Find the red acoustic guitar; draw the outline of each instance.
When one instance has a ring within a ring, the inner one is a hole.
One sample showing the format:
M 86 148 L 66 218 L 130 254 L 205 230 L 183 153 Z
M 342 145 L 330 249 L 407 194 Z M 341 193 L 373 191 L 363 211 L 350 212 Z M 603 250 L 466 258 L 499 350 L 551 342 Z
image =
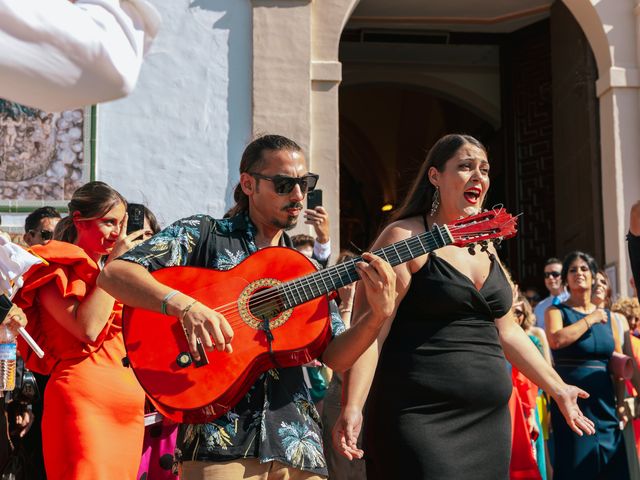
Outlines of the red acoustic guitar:
M 125 308 L 124 321 L 124 335 L 128 360 L 142 386 L 159 412 L 177 422 L 186 423 L 205 423 L 223 415 L 242 399 L 260 374 L 272 368 L 298 366 L 320 356 L 330 339 L 329 304 L 327 294 L 359 279 L 355 266 L 356 258 L 318 272 L 307 257 L 292 249 L 279 247 L 262 248 L 229 271 L 190 267 L 169 267 L 152 273 L 159 282 L 186 294 L 224 315 L 234 330 L 233 353 L 207 352 L 198 364 L 192 361 L 184 331 L 178 319 L 143 309 Z M 373 252 L 394 266 L 450 244 L 470 247 L 479 244 L 486 248 L 486 241 L 513 237 L 516 232 L 516 218 L 499 208 L 457 221 L 447 226 L 435 226 L 429 231 Z

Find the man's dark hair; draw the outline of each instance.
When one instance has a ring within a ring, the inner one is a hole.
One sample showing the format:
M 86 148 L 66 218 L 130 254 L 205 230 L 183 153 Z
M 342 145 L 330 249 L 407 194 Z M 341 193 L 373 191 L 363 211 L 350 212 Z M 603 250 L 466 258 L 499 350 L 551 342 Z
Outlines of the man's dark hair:
M 241 174 L 244 173 L 258 172 L 263 166 L 265 160 L 263 155 L 265 151 L 274 151 L 287 150 L 295 152 L 300 152 L 301 148 L 296 142 L 286 137 L 279 135 L 264 135 L 252 141 L 245 149 L 242 155 L 239 169 Z M 242 190 L 240 183 L 238 183 L 234 190 L 234 199 L 236 203 L 225 215 L 225 217 L 231 217 L 249 209 L 249 200 Z
M 314 245 L 314 238 L 306 234 L 298 234 L 291 237 L 292 246 L 297 249 L 306 245 L 313 247 Z
M 25 222 L 25 232 L 30 232 L 28 231 L 35 230 L 39 226 L 40 222 L 43 218 L 61 218 L 60 213 L 53 207 L 49 206 L 45 206 L 37 209 L 32 212 L 26 217 Z
M 558 264 L 562 265 L 563 262 L 559 259 L 555 257 L 551 257 L 547 259 L 544 265 L 544 267 L 545 267 L 552 264 Z

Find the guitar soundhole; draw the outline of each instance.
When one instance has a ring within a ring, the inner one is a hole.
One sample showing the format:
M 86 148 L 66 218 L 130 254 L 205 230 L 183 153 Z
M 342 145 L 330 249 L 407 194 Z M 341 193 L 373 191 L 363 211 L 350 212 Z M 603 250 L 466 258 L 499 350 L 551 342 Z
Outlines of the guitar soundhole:
M 254 281 L 245 288 L 238 299 L 238 310 L 242 319 L 245 323 L 253 328 L 262 330 L 264 326 L 264 319 L 268 320 L 270 329 L 276 328 L 284 324 L 291 316 L 292 310 L 286 310 L 280 294 L 275 287 L 282 282 L 278 281 L 280 280 L 267 278 Z
M 264 321 L 265 319 L 270 320 L 277 316 L 283 309 L 283 306 L 278 296 L 273 294 L 270 288 L 260 288 L 254 292 L 249 301 L 249 310 L 254 317 L 260 320 Z

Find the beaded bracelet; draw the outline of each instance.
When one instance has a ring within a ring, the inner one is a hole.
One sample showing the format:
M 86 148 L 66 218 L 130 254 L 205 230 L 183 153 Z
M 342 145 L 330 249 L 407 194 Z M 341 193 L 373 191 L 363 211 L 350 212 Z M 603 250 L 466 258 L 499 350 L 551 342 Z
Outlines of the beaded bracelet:
M 184 318 L 186 315 L 195 304 L 199 302 L 197 300 L 193 300 L 193 302 L 186 306 L 182 311 L 180 317 L 180 319 L 181 323 L 184 319 Z
M 179 293 L 181 293 L 177 290 L 172 290 L 164 296 L 164 297 L 161 304 L 161 313 L 165 315 L 168 315 L 167 310 L 167 302 L 173 297 Z

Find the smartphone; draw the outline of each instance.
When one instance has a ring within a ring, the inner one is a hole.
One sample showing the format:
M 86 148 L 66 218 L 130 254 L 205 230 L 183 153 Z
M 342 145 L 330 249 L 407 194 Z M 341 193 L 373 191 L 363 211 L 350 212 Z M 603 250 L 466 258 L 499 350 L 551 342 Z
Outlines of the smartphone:
M 126 230 L 127 235 L 136 231 L 144 229 L 144 206 L 140 204 L 133 203 L 129 203 L 127 210 L 128 215 L 127 232 Z
M 322 206 L 323 201 L 322 200 L 322 189 L 316 189 L 307 193 L 307 209 L 314 209 L 318 206 Z

